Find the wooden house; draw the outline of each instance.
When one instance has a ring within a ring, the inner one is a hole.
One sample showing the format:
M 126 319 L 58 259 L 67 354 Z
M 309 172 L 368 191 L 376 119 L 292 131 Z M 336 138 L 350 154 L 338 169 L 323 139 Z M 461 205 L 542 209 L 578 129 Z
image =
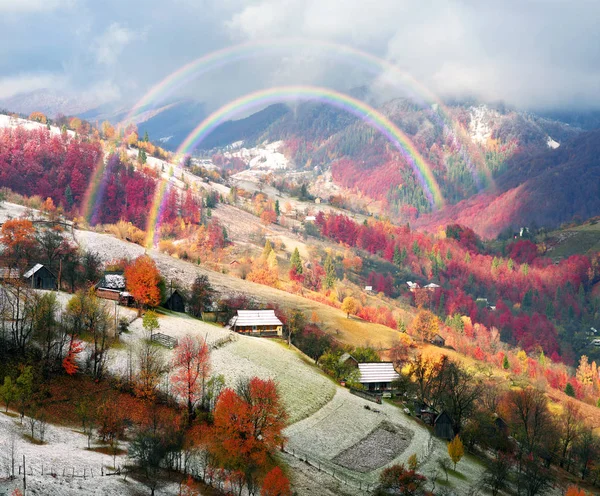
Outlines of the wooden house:
M 392 391 L 392 383 L 400 378 L 399 374 L 396 371 L 392 362 L 368 362 L 366 363 L 358 363 L 358 365 L 360 376 L 359 382 L 369 391 L 390 392 Z
M 494 427 L 497 433 L 503 436 L 508 436 L 509 434 L 509 427 L 507 423 L 501 417 L 497 416 L 494 420 Z
M 455 436 L 451 418 L 446 411 L 442 411 L 435 419 L 434 424 L 434 432 L 437 437 L 447 440 L 452 440 Z
M 35 289 L 54 290 L 58 287 L 56 277 L 48 268 L 41 264 L 37 264 L 25 273 L 23 277 L 30 287 Z
M 440 286 L 434 283 L 430 283 L 426 285 L 423 288 L 431 292 L 438 290 L 440 287 Z
M 283 324 L 276 316 L 274 310 L 238 310 L 236 315 L 230 321 L 229 325 L 232 330 L 239 333 L 257 336 L 270 337 L 281 337 L 283 333 Z
M 166 301 L 164 307 L 175 312 L 185 313 L 185 300 L 182 294 L 176 289 L 171 292 L 171 294 Z
M 128 304 L 130 299 L 132 299 L 130 294 L 125 291 L 126 287 L 126 284 L 124 275 L 120 273 L 105 273 L 105 274 L 100 282 L 96 284 L 96 295 L 100 298 L 107 299 Z
M 431 339 L 431 343 L 435 345 L 435 346 L 444 347 L 445 345 L 445 339 L 441 336 L 438 334 L 437 334 Z

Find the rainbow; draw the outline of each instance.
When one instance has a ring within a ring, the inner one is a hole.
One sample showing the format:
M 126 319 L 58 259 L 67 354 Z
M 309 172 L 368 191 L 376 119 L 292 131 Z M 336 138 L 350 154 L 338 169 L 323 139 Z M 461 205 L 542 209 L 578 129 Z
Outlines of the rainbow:
M 103 197 L 106 184 L 107 175 L 105 174 L 106 166 L 103 153 L 96 165 L 91 176 L 83 198 L 82 205 L 81 214 L 88 224 L 94 224 L 97 216 L 99 206 Z
M 274 40 L 270 39 L 257 40 L 235 45 L 206 54 L 184 65 L 166 77 L 150 89 L 133 107 L 121 124 L 125 126 L 135 121 L 137 116 L 163 102 L 178 89 L 199 76 L 212 70 L 237 62 L 260 56 L 271 56 L 286 50 L 297 48 L 313 48 L 316 57 L 335 57 L 347 60 L 354 65 L 374 74 L 383 75 L 387 83 L 397 85 L 401 83 L 403 88 L 409 92 L 412 98 L 431 108 L 430 115 L 442 125 L 445 132 L 451 133 L 454 142 L 472 174 L 479 188 L 495 186 L 491 172 L 486 166 L 484 158 L 475 147 L 471 146 L 469 138 L 460 124 L 453 119 L 447 106 L 430 90 L 412 76 L 391 62 L 359 49 L 334 42 L 293 37 Z
M 342 109 L 358 117 L 366 123 L 379 131 L 388 138 L 410 164 L 432 207 L 440 208 L 445 203 L 438 184 L 429 165 L 405 133 L 401 130 L 387 117 L 369 105 L 348 95 L 330 89 L 313 86 L 282 86 L 255 92 L 246 95 L 233 101 L 214 112 L 199 124 L 188 136 L 183 142 L 176 153 L 181 154 L 189 153 L 220 124 L 241 112 L 276 102 L 292 102 L 300 100 L 316 101 Z
M 158 240 L 158 236 L 157 229 L 163 213 L 165 199 L 167 195 L 169 182 L 165 179 L 161 179 L 155 190 L 150 212 L 147 220 L 146 231 L 146 247 L 150 249 L 154 247 Z

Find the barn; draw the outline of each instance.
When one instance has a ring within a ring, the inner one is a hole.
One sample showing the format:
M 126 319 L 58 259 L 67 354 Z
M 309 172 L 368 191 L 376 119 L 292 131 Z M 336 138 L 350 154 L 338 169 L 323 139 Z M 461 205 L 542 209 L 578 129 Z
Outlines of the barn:
M 453 429 L 452 420 L 450 416 L 446 411 L 442 411 L 435 419 L 434 424 L 434 431 L 436 436 L 443 439 L 447 440 L 451 440 L 456 436 Z
M 400 378 L 399 374 L 396 371 L 392 362 L 368 362 L 366 363 L 358 363 L 358 365 L 360 376 L 359 382 L 369 391 L 388 392 L 392 390 L 392 383 Z
M 56 277 L 48 268 L 41 264 L 37 264 L 22 276 L 28 284 L 34 289 L 53 290 L 57 289 L 57 281 Z
M 230 321 L 229 325 L 232 330 L 239 333 L 257 336 L 270 337 L 281 337 L 283 333 L 283 324 L 276 316 L 274 310 L 238 310 L 236 315 Z
M 182 294 L 176 289 L 171 292 L 171 294 L 166 301 L 164 307 L 175 312 L 185 313 L 185 300 Z

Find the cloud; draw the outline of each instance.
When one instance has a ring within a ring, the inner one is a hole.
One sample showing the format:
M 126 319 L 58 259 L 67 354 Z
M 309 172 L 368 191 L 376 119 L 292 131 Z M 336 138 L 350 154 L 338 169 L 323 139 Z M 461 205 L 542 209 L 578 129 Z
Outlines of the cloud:
M 9 13 L 28 13 L 45 12 L 59 9 L 60 8 L 70 8 L 75 4 L 75 0 L 0 0 L 0 12 Z
M 5 99 L 22 93 L 26 93 L 42 89 L 51 88 L 56 88 L 64 86 L 65 80 L 63 76 L 52 74 L 21 74 L 9 77 L 0 78 L 0 99 Z
M 123 26 L 117 22 L 112 22 L 103 34 L 96 38 L 93 49 L 98 63 L 104 65 L 114 65 L 118 60 L 121 54 L 127 45 L 136 40 L 142 39 L 145 35 Z

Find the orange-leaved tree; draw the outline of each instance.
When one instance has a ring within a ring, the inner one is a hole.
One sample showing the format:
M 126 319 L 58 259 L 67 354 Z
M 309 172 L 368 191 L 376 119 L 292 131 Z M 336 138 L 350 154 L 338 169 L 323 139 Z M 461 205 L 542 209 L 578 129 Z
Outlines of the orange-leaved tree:
M 175 356 L 173 362 L 175 373 L 172 377 L 173 388 L 176 395 L 182 398 L 186 401 L 188 414 L 188 421 L 191 422 L 194 416 L 194 409 L 198 402 L 202 399 L 210 368 L 209 355 L 209 350 L 207 345 L 201 337 L 193 338 L 190 336 L 186 336 L 180 342 L 175 351 Z
M 291 496 L 290 482 L 279 467 L 275 467 L 267 473 L 263 482 L 261 490 L 261 496 Z
M 36 244 L 35 231 L 33 224 L 30 220 L 22 219 L 14 219 L 5 221 L 0 231 L 0 241 L 6 248 L 5 256 L 11 260 L 14 267 L 20 263 L 27 263 L 30 256 Z
M 589 493 L 578 487 L 577 486 L 571 485 L 565 494 L 565 496 L 592 496 L 592 493 Z
M 142 306 L 147 307 L 156 307 L 160 302 L 160 291 L 158 286 L 160 281 L 160 274 L 153 260 L 148 255 L 144 255 L 137 258 L 125 268 L 125 276 L 127 289 L 138 303 L 140 315 Z
M 77 363 L 77 356 L 84 350 L 82 342 L 75 339 L 73 339 L 70 344 L 67 354 L 63 360 L 62 365 L 64 369 L 68 375 L 74 375 L 79 370 L 79 366 Z
M 220 395 L 215 408 L 213 434 L 209 449 L 221 465 L 229 469 L 247 469 L 264 467 L 269 453 L 282 446 L 285 441 L 282 431 L 285 426 L 287 415 L 281 403 L 275 382 L 271 379 L 265 380 L 254 377 L 248 381 L 239 384 L 236 391 L 227 387 Z

